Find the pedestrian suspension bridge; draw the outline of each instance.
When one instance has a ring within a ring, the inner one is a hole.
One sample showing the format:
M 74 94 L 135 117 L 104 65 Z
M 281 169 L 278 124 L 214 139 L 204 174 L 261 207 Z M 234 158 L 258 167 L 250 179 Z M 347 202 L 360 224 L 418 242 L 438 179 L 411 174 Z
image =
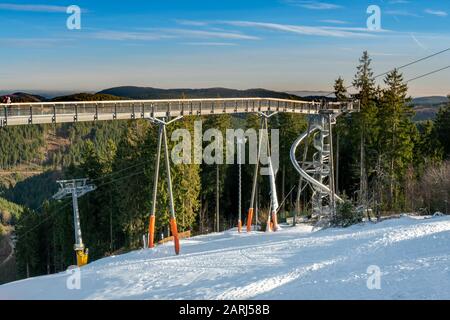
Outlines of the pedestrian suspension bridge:
M 155 207 L 158 190 L 158 180 L 161 150 L 164 145 L 164 160 L 167 172 L 167 181 L 170 209 L 170 227 L 174 241 L 176 254 L 180 253 L 180 248 L 173 197 L 166 126 L 184 116 L 204 116 L 222 114 L 233 114 L 256 113 L 263 117 L 262 129 L 268 129 L 268 118 L 277 113 L 295 113 L 309 115 L 308 131 L 300 134 L 291 149 L 290 156 L 293 165 L 299 174 L 299 194 L 309 185 L 313 191 L 311 200 L 313 216 L 329 222 L 335 211 L 336 201 L 343 201 L 335 192 L 334 180 L 332 128 L 339 116 L 346 113 L 359 111 L 359 103 L 354 101 L 342 102 L 316 102 L 270 98 L 218 98 L 212 99 L 134 100 L 58 102 L 20 103 L 0 104 L 0 127 L 40 124 L 73 123 L 80 122 L 148 119 L 159 126 L 158 142 L 153 191 L 153 206 L 149 221 L 148 248 L 154 247 L 155 229 Z M 79 266 L 86 264 L 88 254 L 82 241 L 77 202 L 78 197 L 89 191 L 94 191 L 94 186 L 86 186 L 86 180 L 76 180 L 72 181 L 60 181 L 60 190 L 55 196 L 55 200 L 67 195 L 72 195 L 74 207 L 75 236 L 76 242 L 74 247 Z M 275 179 L 272 169 L 271 184 L 271 213 L 267 226 L 267 231 L 276 231 L 278 202 L 276 198 Z M 256 164 L 250 206 L 248 212 L 246 229 L 248 233 L 252 230 L 256 186 L 258 174 L 258 164 Z M 299 146 L 303 144 L 303 153 L 298 152 Z M 241 233 L 241 222 L 239 217 L 238 229 Z M 309 159 L 310 151 L 313 147 L 313 157 Z M 258 150 L 259 156 L 262 150 Z

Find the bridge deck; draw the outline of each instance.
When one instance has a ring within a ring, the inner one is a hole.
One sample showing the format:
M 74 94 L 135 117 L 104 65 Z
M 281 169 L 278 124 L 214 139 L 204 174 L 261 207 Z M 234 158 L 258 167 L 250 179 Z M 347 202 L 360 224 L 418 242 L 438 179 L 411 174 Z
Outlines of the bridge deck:
M 356 106 L 353 102 L 338 103 L 328 102 L 324 103 L 268 98 L 230 98 L 224 99 L 219 98 L 215 99 L 147 100 L 90 101 L 29 103 L 0 104 L 0 127 L 35 124 L 61 123 L 94 121 L 123 120 L 147 118 L 175 117 L 185 115 L 205 115 L 230 113 L 232 114 L 262 112 L 268 111 L 309 114 L 316 114 L 322 111 L 338 112 L 347 111 L 356 111 Z

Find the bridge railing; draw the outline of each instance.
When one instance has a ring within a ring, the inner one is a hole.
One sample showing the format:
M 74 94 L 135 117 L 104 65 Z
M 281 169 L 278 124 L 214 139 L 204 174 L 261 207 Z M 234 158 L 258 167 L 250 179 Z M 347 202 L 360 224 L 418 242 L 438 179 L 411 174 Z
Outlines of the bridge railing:
M 357 106 L 352 102 L 337 103 L 333 102 L 316 102 L 267 98 L 234 98 L 218 99 L 186 99 L 164 100 L 134 100 L 100 101 L 60 102 L 25 103 L 0 104 L 0 126 L 34 124 L 66 122 L 145 118 L 148 117 L 170 117 L 184 115 L 202 115 L 228 113 L 243 113 L 263 111 L 273 111 L 312 114 L 325 110 L 334 112 L 349 111 L 357 111 Z

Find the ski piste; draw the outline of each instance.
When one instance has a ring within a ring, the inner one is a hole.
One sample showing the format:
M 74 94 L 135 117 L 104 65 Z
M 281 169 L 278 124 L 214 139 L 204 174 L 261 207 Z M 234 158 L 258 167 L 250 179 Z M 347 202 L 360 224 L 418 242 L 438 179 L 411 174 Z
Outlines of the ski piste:
M 250 299 L 270 300 L 297 299 L 376 299 L 450 299 L 449 255 L 450 239 L 450 217 L 403 217 L 376 223 L 368 222 L 345 228 L 331 228 L 316 230 L 313 225 L 299 224 L 295 227 L 282 224 L 282 230 L 273 233 L 255 232 L 238 234 L 237 229 L 180 240 L 183 248 L 182 254 L 174 256 L 172 242 L 160 245 L 151 250 L 143 249 L 101 259 L 80 268 L 80 290 L 67 290 L 67 282 L 75 275 L 67 272 L 26 279 L 0 286 L 0 299 L 169 299 L 245 300 Z M 370 266 L 378 266 L 381 271 L 381 289 L 369 289 L 366 285 L 372 274 L 367 272 Z

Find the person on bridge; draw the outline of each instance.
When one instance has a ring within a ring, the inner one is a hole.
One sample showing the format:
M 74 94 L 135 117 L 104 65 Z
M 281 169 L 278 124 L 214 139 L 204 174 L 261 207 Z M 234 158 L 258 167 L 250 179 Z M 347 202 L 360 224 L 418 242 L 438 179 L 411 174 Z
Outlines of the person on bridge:
M 2 100 L 2 103 L 5 104 L 11 104 L 11 98 L 8 96 L 4 96 Z

